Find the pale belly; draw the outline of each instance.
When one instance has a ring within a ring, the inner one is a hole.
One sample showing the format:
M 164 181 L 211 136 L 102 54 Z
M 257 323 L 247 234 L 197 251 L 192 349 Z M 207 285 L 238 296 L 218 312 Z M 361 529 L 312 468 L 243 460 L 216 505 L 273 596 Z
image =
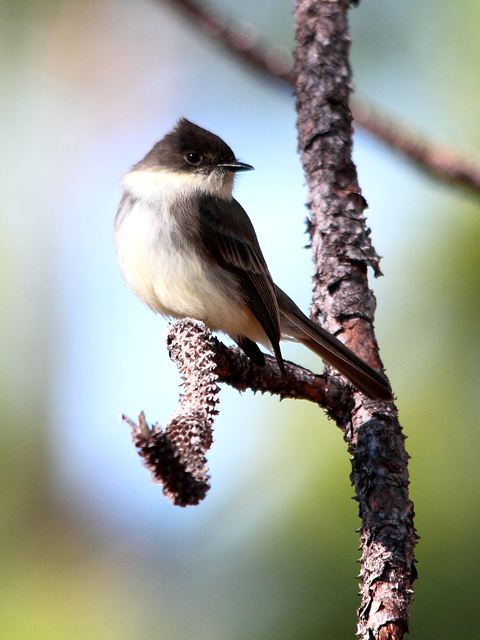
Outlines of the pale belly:
M 146 305 L 165 316 L 176 318 L 190 317 L 204 321 L 213 330 L 220 330 L 232 336 L 245 335 L 253 340 L 268 344 L 265 334 L 253 315 L 244 304 L 236 282 L 232 275 L 202 259 L 194 248 L 178 244 L 175 220 L 169 215 L 162 215 L 150 207 L 137 203 L 120 218 L 116 228 L 115 241 L 118 260 L 126 283 Z

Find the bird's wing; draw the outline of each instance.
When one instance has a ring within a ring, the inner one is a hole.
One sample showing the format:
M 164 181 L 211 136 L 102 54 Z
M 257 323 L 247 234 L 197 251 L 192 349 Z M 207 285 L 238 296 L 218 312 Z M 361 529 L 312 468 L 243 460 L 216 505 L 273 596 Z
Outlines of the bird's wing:
M 280 331 L 279 310 L 273 282 L 261 250 L 252 224 L 245 211 L 236 200 L 227 201 L 211 196 L 204 196 L 199 200 L 200 233 L 204 249 L 210 260 L 236 276 L 247 303 L 264 330 L 271 343 L 278 361 L 284 366 L 279 347 Z

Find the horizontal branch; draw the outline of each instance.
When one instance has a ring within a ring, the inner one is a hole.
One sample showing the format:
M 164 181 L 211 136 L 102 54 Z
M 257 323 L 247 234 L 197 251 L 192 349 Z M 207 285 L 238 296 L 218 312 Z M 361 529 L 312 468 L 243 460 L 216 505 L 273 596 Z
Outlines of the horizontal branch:
M 399 153 L 429 176 L 457 187 L 466 188 L 480 196 L 480 160 L 472 160 L 451 148 L 419 134 L 392 117 L 388 116 L 359 99 L 351 99 L 350 105 L 355 123 L 395 151 Z M 287 86 L 293 86 L 294 82 L 290 57 L 286 50 L 277 46 L 266 44 L 252 25 L 239 24 L 206 7 L 205 3 L 200 3 L 193 0 L 159 0 L 173 6 L 210 36 L 214 38 L 240 62 L 269 79 Z
M 338 378 L 333 380 L 325 375 L 319 375 L 290 361 L 284 360 L 285 375 L 282 374 L 274 357 L 265 354 L 265 366 L 255 365 L 240 349 L 227 347 L 212 334 L 211 338 L 216 366 L 216 373 L 220 382 L 225 382 L 237 390 L 242 391 L 249 389 L 255 392 L 268 393 L 279 396 L 282 400 L 286 398 L 307 400 L 316 404 L 326 411 L 329 417 L 343 425 L 346 413 L 351 405 L 351 388 L 341 383 Z

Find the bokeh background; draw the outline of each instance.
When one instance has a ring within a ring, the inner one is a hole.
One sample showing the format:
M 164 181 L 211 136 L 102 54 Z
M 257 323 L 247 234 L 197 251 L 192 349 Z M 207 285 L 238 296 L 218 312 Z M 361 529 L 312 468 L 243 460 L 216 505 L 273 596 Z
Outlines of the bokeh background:
M 169 638 L 184 640 L 352 638 L 357 587 L 357 507 L 348 478 L 350 465 L 341 433 L 317 410 L 307 404 L 237 393 L 225 387 L 211 455 L 212 490 L 203 504 L 190 510 L 172 507 L 141 465 L 119 416 L 145 410 L 148 419 L 165 422 L 177 402 L 178 377 L 164 346 L 166 322 L 147 311 L 123 285 L 114 257 L 111 227 L 120 195 L 120 175 L 183 115 L 221 135 L 257 171 L 239 178 L 236 195 L 251 215 L 274 278 L 307 310 L 312 270 L 304 230 L 306 191 L 296 152 L 295 111 L 291 94 L 243 69 L 159 0 L 1 0 L 0 63 L 2 80 L 1 115 L 0 230 L 1 450 L 0 636 L 11 640 L 71 638 L 114 640 Z M 385 277 L 373 284 L 378 298 L 377 329 L 387 369 L 396 390 L 411 460 L 411 487 L 421 539 L 411 637 L 444 639 L 471 636 L 477 626 L 479 545 L 480 357 L 480 214 L 478 197 L 431 181 L 359 130 L 354 149 L 376 249 L 382 254 Z M 474 0 L 452 3 L 446 0 L 366 0 L 351 13 L 354 80 L 357 92 L 419 129 L 478 157 L 480 142 L 479 116 L 480 4 Z M 289 50 L 293 43 L 292 0 L 219 0 L 211 2 Z M 318 370 L 320 364 L 303 349 L 288 347 L 286 355 Z

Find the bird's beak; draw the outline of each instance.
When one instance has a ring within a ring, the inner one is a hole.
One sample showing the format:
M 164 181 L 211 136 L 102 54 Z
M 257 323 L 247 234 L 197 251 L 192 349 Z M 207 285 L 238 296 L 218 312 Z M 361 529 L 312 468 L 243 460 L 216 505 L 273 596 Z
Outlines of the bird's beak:
M 225 169 L 232 172 L 237 172 L 253 170 L 255 168 L 248 164 L 238 161 L 227 163 L 221 163 L 217 165 L 217 167 Z

